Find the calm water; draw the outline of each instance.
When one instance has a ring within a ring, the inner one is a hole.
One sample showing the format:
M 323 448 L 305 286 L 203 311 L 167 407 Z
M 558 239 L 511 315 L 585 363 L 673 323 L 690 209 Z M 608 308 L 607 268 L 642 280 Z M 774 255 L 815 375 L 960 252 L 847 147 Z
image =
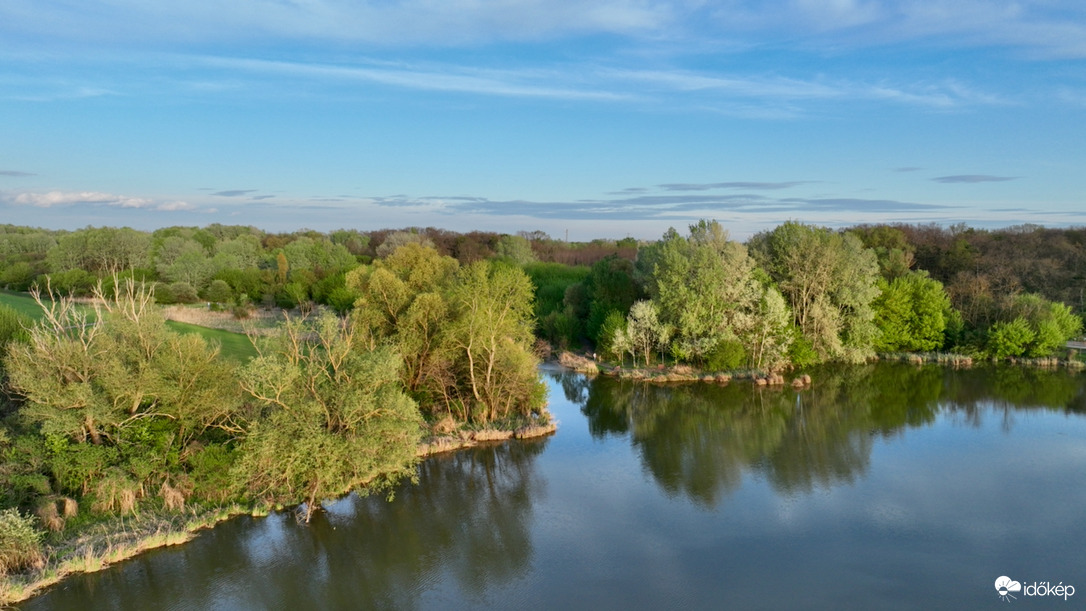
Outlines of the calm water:
M 815 371 L 813 389 L 756 390 L 750 384 L 654 386 L 547 371 L 552 410 L 562 423 L 557 436 L 488 447 L 432 458 L 420 466 L 419 484 L 400 488 L 393 499 L 350 497 L 332 504 L 307 527 L 287 512 L 262 519 L 240 518 L 203 533 L 186 546 L 157 550 L 99 573 L 75 577 L 23 605 L 27 609 L 399 609 L 508 608 L 969 609 L 1002 608 L 993 581 L 1003 574 L 1023 583 L 1064 582 L 1081 590 L 1071 600 L 1022 596 L 1011 602 L 1023 608 L 1080 608 L 1086 597 L 1086 395 L 1083 375 L 1016 369 L 978 368 L 968 371 L 884 364 Z

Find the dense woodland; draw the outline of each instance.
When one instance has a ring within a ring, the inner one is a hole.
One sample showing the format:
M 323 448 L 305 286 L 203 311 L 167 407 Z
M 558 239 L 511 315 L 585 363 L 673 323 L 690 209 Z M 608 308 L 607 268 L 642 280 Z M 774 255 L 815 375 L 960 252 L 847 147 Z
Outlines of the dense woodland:
M 701 221 L 684 232 L 671 229 L 654 243 L 631 240 L 567 243 L 538 232 L 510 235 L 430 229 L 272 233 L 245 226 L 172 227 L 148 233 L 125 228 L 88 228 L 70 232 L 0 225 L 0 287 L 13 292 L 35 291 L 41 310 L 33 317 L 0 304 L 3 400 L 0 434 L 0 574 L 38 563 L 44 528 L 62 534 L 107 515 L 228 503 L 305 504 L 306 516 L 323 500 L 367 483 L 373 489 L 410 474 L 423 431 L 476 427 L 511 427 L 546 420 L 544 389 L 535 367 L 552 348 L 584 350 L 629 367 L 682 363 L 710 370 L 774 371 L 828 361 L 861 362 L 879 353 L 953 351 L 983 358 L 1068 356 L 1064 343 L 1081 332 L 1086 300 L 1086 230 L 1024 226 L 995 231 L 928 225 L 861 226 L 839 231 L 789 221 L 740 244 L 717 222 Z M 243 320 L 260 307 L 291 310 L 273 336 L 253 338 L 258 355 L 244 364 L 224 357 L 201 335 L 180 335 L 166 326 L 159 304 L 180 304 L 220 310 Z

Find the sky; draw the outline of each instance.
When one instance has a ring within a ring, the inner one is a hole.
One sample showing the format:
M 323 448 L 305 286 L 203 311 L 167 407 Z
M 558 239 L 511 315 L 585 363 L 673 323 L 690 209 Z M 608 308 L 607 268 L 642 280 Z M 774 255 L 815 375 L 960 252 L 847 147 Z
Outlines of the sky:
M 704 218 L 718 220 L 740 239 L 791 220 L 833 227 L 888 222 L 999 227 L 1014 225 L 1081 226 L 1086 222 L 1086 4 L 1079 0 L 673 0 L 185 0 L 0 0 L 0 222 L 65 229 L 106 225 L 152 229 L 171 225 L 244 224 L 274 231 L 428 227 L 505 232 L 540 230 L 570 240 L 627 237 L 651 239 Z

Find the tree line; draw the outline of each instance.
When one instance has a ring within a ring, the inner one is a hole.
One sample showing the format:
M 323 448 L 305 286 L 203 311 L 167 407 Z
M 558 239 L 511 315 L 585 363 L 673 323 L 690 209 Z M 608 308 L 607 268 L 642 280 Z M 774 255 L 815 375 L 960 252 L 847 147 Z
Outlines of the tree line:
M 642 244 L 634 258 L 610 256 L 590 266 L 572 267 L 538 263 L 524 267 L 537 286 L 537 333 L 554 344 L 568 346 L 587 344 L 605 359 L 647 365 L 666 359 L 716 370 L 744 368 L 769 370 L 829 361 L 860 362 L 880 352 L 919 352 L 952 351 L 984 358 L 1063 356 L 1066 341 L 1081 332 L 1084 302 L 1079 298 L 1086 286 L 1086 231 L 1017 227 L 998 231 L 901 225 L 859 226 L 838 231 L 790 221 L 739 244 L 719 223 L 702 220 L 683 234 L 671 228 L 659 241 Z
M 100 278 L 118 275 L 156 284 L 155 299 L 160 303 L 191 303 L 203 301 L 242 309 L 254 305 L 291 308 L 312 303 L 327 305 L 344 314 L 359 296 L 346 287 L 345 274 L 355 267 L 387 256 L 402 244 L 415 242 L 432 247 L 441 255 L 452 257 L 462 264 L 498 258 L 521 264 L 536 260 L 587 265 L 613 253 L 631 256 L 636 252 L 636 240 L 599 240 L 587 243 L 571 243 L 552 239 L 541 231 L 509 235 L 487 232 L 458 233 L 432 228 L 414 228 L 365 232 L 345 229 L 326 233 L 306 230 L 290 233 L 268 233 L 252 227 L 213 224 L 206 227 L 169 227 L 146 233 L 128 228 L 90 227 L 74 231 L 51 230 L 7 225 L 0 226 L 0 287 L 23 292 L 48 280 L 58 293 L 88 296 Z

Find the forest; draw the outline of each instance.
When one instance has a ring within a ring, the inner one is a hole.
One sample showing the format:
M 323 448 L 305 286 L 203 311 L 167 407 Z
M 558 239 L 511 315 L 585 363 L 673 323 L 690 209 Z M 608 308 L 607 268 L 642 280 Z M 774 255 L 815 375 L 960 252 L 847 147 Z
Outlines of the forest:
M 305 520 L 325 500 L 361 487 L 379 492 L 412 473 L 423 436 L 462 429 L 511 428 L 547 421 L 546 396 L 536 367 L 555 350 L 574 350 L 630 368 L 684 364 L 703 370 L 772 372 L 832 361 L 860 363 L 888 353 L 956 352 L 981 359 L 1076 357 L 1065 345 L 1081 333 L 1086 305 L 1086 230 L 1023 226 L 994 230 L 928 225 L 866 225 L 837 230 L 790 221 L 740 243 L 718 222 L 702 220 L 682 232 L 670 228 L 658 241 L 615 240 L 569 243 L 539 232 L 462 234 L 438 229 L 270 233 L 248 226 L 171 227 L 150 232 L 108 227 L 64 231 L 0 225 L 0 402 L 0 576 L 46 565 L 48 543 L 62 541 L 111 516 L 184 512 L 233 504 L 267 507 L 301 505 Z M 165 306 L 216 313 L 250 330 L 251 352 L 227 352 L 225 341 L 168 325 Z M 277 312 L 279 322 L 257 334 L 251 323 L 263 312 Z

